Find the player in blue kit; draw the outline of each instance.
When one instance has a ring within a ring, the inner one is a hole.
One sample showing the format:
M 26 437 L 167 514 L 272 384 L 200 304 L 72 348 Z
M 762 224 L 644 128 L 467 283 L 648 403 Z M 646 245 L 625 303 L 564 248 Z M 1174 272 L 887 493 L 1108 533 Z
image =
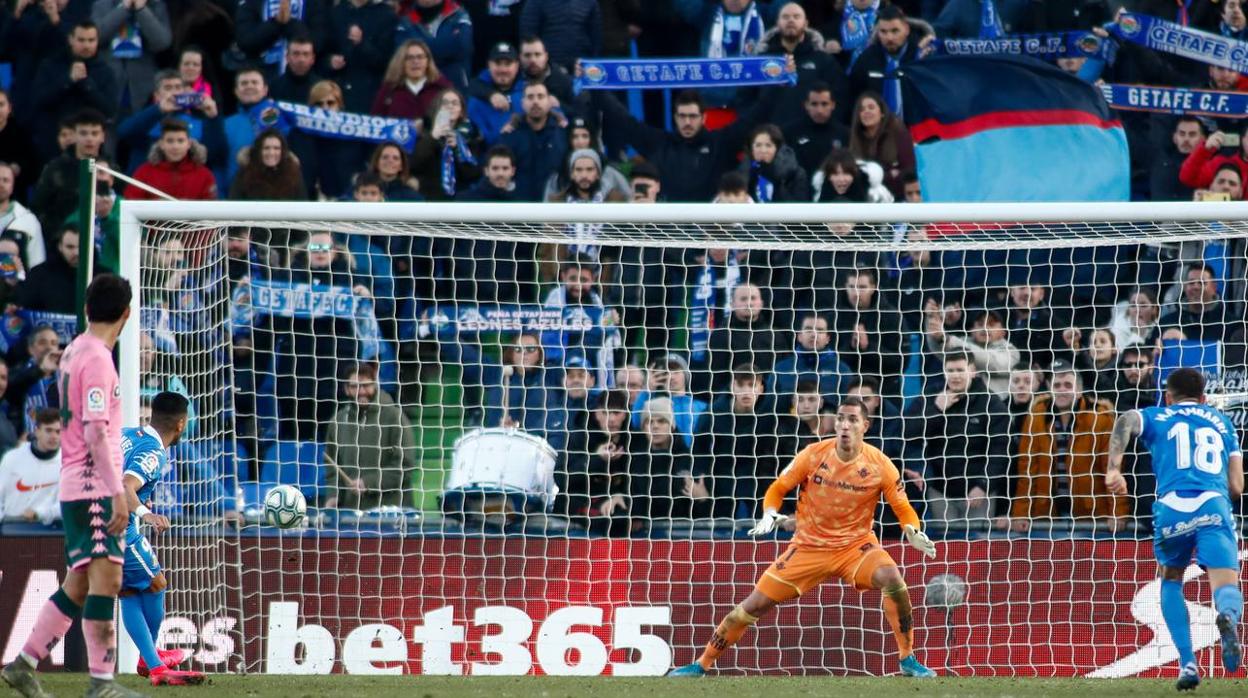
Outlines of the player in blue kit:
M 1110 491 L 1124 496 L 1128 491 L 1121 469 L 1125 448 L 1133 435 L 1150 450 L 1156 479 L 1157 499 L 1154 505 L 1154 547 L 1162 580 L 1160 598 L 1163 618 L 1180 656 L 1179 690 L 1193 690 L 1201 681 L 1192 645 L 1189 617 L 1183 592 L 1183 575 L 1194 554 L 1198 564 L 1207 570 L 1215 604 L 1223 665 L 1229 673 L 1237 671 L 1242 658 L 1237 632 L 1243 609 L 1243 596 L 1239 586 L 1238 546 L 1231 503 L 1242 496 L 1244 486 L 1243 457 L 1234 426 L 1226 415 L 1206 403 L 1205 378 L 1193 368 L 1178 368 L 1166 380 L 1165 407 L 1150 407 L 1125 413 L 1117 419 L 1111 438 L 1106 483 Z
M 141 524 L 146 523 L 159 533 L 169 528 L 169 519 L 149 510 L 145 503 L 151 501 L 160 478 L 168 466 L 167 448 L 179 443 L 188 422 L 189 402 L 184 396 L 171 392 L 161 392 L 150 401 L 150 417 L 146 426 L 123 429 L 121 445 L 124 463 L 123 482 L 131 513 L 127 531 L 122 587 L 119 597 L 126 630 L 140 652 L 139 674 L 150 677 L 152 685 L 182 685 L 203 683 L 203 673 L 173 669 L 187 657 L 181 650 L 158 651 L 154 644 L 164 617 L 164 598 L 167 581 L 150 543 L 141 531 Z

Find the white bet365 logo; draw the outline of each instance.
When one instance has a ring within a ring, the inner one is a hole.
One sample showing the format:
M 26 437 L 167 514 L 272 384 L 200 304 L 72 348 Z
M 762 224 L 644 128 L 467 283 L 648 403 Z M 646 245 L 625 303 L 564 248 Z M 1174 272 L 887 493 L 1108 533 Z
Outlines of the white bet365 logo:
M 1143 586 L 1137 591 L 1131 606 L 1132 616 L 1152 631 L 1152 639 L 1144 646 L 1129 655 L 1086 675 L 1091 678 L 1118 678 L 1132 676 L 1177 661 L 1178 654 L 1162 616 L 1160 605 L 1160 579 L 1154 579 Z M 1217 612 L 1207 606 L 1188 601 L 1187 605 L 1192 625 L 1192 636 L 1193 650 L 1197 652 L 1217 644 L 1218 634 L 1215 623 Z M 1186 569 L 1184 576 L 1185 582 L 1202 575 L 1203 571 L 1195 564 Z M 1239 552 L 1240 561 L 1248 559 L 1248 549 Z

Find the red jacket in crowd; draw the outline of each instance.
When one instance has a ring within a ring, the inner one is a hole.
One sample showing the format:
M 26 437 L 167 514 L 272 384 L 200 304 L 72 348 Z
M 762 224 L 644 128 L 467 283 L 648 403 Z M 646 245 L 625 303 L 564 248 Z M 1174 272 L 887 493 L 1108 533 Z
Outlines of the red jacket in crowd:
M 434 100 L 445 90 L 453 86 L 444 76 L 439 76 L 436 80 L 426 81 L 419 93 L 413 94 L 405 82 L 393 86 L 383 84 L 373 100 L 371 111 L 372 115 L 411 119 L 424 119 Z
M 217 200 L 217 191 L 215 178 L 211 170 L 203 164 L 205 151 L 202 145 L 194 143 L 187 157 L 176 163 L 166 161 L 155 144 L 147 162 L 139 167 L 133 176 L 138 180 L 168 194 L 178 200 Z M 129 185 L 122 196 L 129 200 L 154 200 L 158 197 L 133 185 Z
M 1180 182 L 1184 185 L 1195 189 L 1208 187 L 1212 182 L 1218 169 L 1225 164 L 1234 164 L 1239 170 L 1241 174 L 1241 182 L 1245 183 L 1245 198 L 1248 198 L 1248 162 L 1245 158 L 1242 149 L 1231 155 L 1218 155 L 1215 150 L 1211 150 L 1202 145 L 1192 150 L 1181 166 L 1179 177 Z

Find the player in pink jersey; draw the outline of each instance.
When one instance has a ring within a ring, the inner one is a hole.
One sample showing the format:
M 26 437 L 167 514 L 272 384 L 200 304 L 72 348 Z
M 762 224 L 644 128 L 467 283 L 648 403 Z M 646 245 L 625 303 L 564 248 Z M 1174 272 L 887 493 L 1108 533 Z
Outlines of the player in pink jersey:
M 129 513 L 122 483 L 120 382 L 112 360 L 112 350 L 130 314 L 131 288 L 125 279 L 112 275 L 97 276 L 87 288 L 85 306 L 88 323 L 87 331 L 74 339 L 64 353 L 57 378 L 64 422 L 60 494 L 68 570 L 64 583 L 45 604 L 19 656 L 0 671 L 0 678 L 28 698 L 42 698 L 48 695 L 39 684 L 34 669 L 64 635 L 75 617 L 82 616 L 91 680 L 87 698 L 130 698 L 140 695 L 114 682 L 116 658 L 114 608 L 122 580 L 123 542 Z

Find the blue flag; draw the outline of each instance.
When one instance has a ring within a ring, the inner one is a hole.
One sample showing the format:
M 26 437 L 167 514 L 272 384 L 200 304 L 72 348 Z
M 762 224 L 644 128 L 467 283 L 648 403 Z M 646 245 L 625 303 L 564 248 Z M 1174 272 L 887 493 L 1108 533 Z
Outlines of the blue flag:
M 304 319 L 335 318 L 352 321 L 356 339 L 359 344 L 359 358 L 365 360 L 377 359 L 381 354 L 381 337 L 379 325 L 376 319 L 372 299 L 357 295 L 349 288 L 316 284 L 275 282 L 252 278 L 249 283 L 237 285 L 232 295 L 231 322 L 236 333 L 250 326 L 257 314 Z
M 575 86 L 578 93 L 583 90 L 649 89 L 731 87 L 758 85 L 796 84 L 796 74 L 786 72 L 786 59 L 782 56 L 758 56 L 716 59 L 710 58 L 587 59 L 581 59 L 582 76 L 576 79 Z
M 907 120 L 916 148 L 917 169 L 926 200 L 937 202 L 972 201 L 1124 201 L 1129 199 L 1129 157 L 1125 133 L 1096 88 L 1053 66 L 1026 56 L 993 55 L 976 57 L 942 55 L 906 66 L 902 79 Z

